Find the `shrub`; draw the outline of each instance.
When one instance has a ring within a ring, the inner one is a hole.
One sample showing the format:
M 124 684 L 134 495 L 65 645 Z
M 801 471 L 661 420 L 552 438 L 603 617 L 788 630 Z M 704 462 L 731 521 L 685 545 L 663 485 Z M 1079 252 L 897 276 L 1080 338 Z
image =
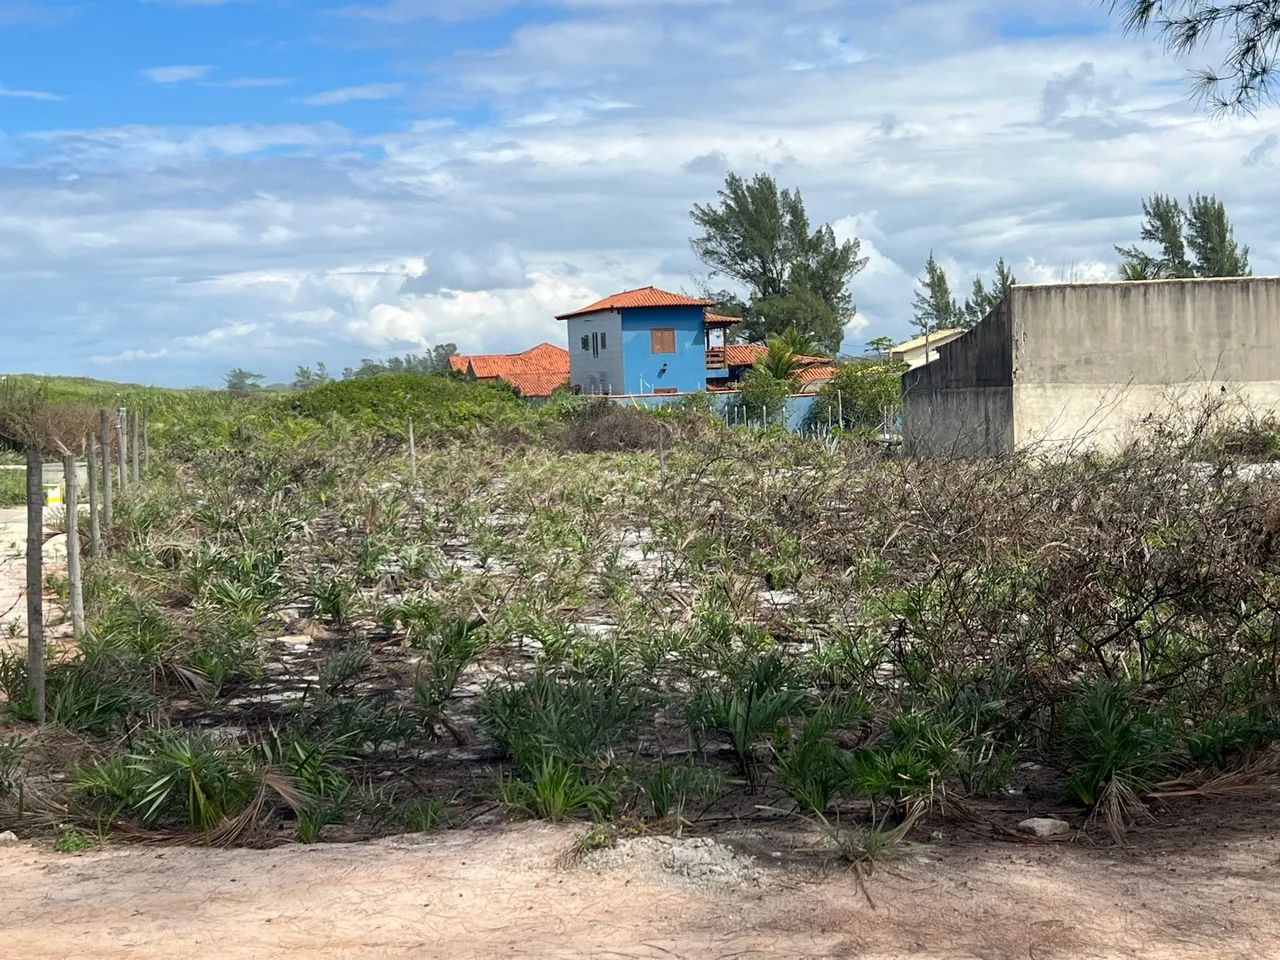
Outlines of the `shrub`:
M 811 420 L 816 423 L 834 422 L 848 430 L 879 434 L 887 421 L 891 422 L 901 407 L 901 375 L 908 368 L 904 362 L 893 360 L 856 360 L 839 365 L 835 374 L 821 389 L 810 414 Z
M 584 404 L 573 411 L 561 435 L 561 444 L 567 450 L 578 453 L 629 452 L 657 449 L 671 444 L 673 435 L 670 424 L 645 410 L 612 402 L 605 399 L 595 399 Z
M 532 417 L 532 409 L 511 391 L 501 386 L 458 379 L 442 375 L 403 373 L 330 382 L 302 393 L 293 400 L 293 409 L 305 417 L 321 421 L 336 417 L 347 420 L 361 429 L 399 439 L 407 438 L 407 422 L 412 419 L 420 436 L 475 426 L 523 420 Z
M 495 740 L 523 771 L 543 770 L 548 758 L 577 764 L 593 761 L 628 734 L 650 709 L 647 699 L 634 690 L 602 686 L 581 679 L 559 680 L 541 669 L 526 682 L 493 686 L 485 693 L 481 705 L 482 720 Z
M 695 733 L 714 731 L 728 738 L 744 775 L 753 789 L 757 786 L 757 748 L 766 739 L 778 732 L 784 720 L 802 715 L 810 704 L 808 696 L 800 686 L 795 670 L 776 652 L 748 658 L 732 665 L 722 682 L 703 685 L 689 705 L 689 722 Z
M 526 813 L 542 819 L 558 822 L 576 813 L 585 813 L 597 818 L 606 817 L 616 801 L 616 792 L 605 779 L 590 774 L 585 768 L 549 754 L 543 756 L 538 763 L 521 771 L 519 775 L 503 779 L 499 788 L 499 800 L 508 811 Z
M 1135 704 L 1132 690 L 1124 684 L 1113 682 L 1098 682 L 1081 691 L 1067 707 L 1063 721 L 1061 741 L 1071 773 L 1066 785 L 1077 798 L 1103 817 L 1112 833 L 1119 838 L 1132 820 L 1147 813 L 1138 796 L 1171 772 L 1173 764 L 1173 742 L 1166 723 L 1159 716 Z

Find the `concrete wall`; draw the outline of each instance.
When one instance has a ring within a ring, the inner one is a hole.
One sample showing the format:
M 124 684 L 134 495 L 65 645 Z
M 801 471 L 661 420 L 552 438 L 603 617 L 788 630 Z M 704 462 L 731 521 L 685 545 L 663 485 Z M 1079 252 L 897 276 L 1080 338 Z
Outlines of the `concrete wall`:
M 1280 278 L 1223 279 L 1015 286 L 1004 302 L 969 334 L 941 348 L 939 359 L 903 376 L 904 451 L 912 455 L 1000 455 L 1016 448 L 1115 448 L 1142 430 L 1151 419 L 1187 413 L 1210 402 L 1227 413 L 1251 410 L 1260 414 L 1280 410 Z
M 983 321 L 961 337 L 939 347 L 937 360 L 906 372 L 902 377 L 903 423 L 903 450 L 907 455 L 996 456 L 1010 452 L 1014 446 L 1013 382 L 1011 341 L 1012 315 L 1008 298 Z
M 703 320 L 704 308 L 700 306 L 634 309 L 622 310 L 622 330 L 624 385 L 620 392 L 631 394 L 651 393 L 656 389 L 675 389 L 681 392 L 699 391 L 706 388 L 706 345 Z M 656 328 L 672 328 L 675 332 L 675 352 L 655 354 L 652 350 L 651 331 Z
M 1115 448 L 1131 437 L 1150 419 L 1202 407 L 1206 401 L 1236 410 L 1246 407 L 1262 412 L 1280 409 L 1280 278 L 1241 278 L 1229 279 L 1017 286 L 1012 293 L 1013 317 L 1014 438 L 1019 446 Z
M 567 347 L 570 357 L 570 384 L 584 393 L 625 392 L 623 362 L 623 339 L 620 311 L 605 310 L 567 319 Z M 601 334 L 605 340 L 605 348 L 598 347 Z

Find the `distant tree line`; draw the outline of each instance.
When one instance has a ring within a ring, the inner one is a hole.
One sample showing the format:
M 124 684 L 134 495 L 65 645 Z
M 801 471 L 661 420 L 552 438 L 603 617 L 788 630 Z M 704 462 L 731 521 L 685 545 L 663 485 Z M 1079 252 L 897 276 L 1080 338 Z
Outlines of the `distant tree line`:
M 433 347 L 423 354 L 411 353 L 382 360 L 363 357 L 358 367 L 345 367 L 341 375 L 342 380 L 372 377 L 389 373 L 410 373 L 433 374 L 449 371 L 449 358 L 458 352 L 455 343 L 444 343 Z M 280 386 L 284 389 L 305 390 L 328 382 L 333 379 L 323 361 L 318 361 L 314 367 L 298 365 L 292 384 Z M 225 375 L 225 389 L 234 392 L 247 392 L 264 389 L 264 375 L 236 367 Z

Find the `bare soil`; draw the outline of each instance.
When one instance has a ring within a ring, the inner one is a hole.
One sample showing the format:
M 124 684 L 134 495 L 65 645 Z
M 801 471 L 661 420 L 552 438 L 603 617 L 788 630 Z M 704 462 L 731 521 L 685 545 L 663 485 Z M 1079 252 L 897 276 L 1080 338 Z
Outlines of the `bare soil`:
M 782 846 L 800 841 L 744 830 L 719 836 L 719 853 L 705 838 L 657 843 L 623 841 L 623 848 L 565 862 L 583 826 L 520 825 L 413 835 L 359 844 L 294 845 L 267 850 L 119 846 L 73 855 L 25 844 L 0 848 L 1 955 L 16 960 L 81 957 L 110 958 L 569 958 L 1020 958 L 1251 958 L 1280 956 L 1280 892 L 1275 881 L 1280 848 L 1274 801 L 1252 812 L 1226 810 L 1236 828 L 1217 830 L 1214 805 L 1198 802 L 1181 818 L 1136 834 L 1130 847 L 1093 847 L 1082 841 L 1038 844 L 949 841 L 909 847 L 865 882 L 841 864 Z M 706 875 L 694 864 L 718 864 Z

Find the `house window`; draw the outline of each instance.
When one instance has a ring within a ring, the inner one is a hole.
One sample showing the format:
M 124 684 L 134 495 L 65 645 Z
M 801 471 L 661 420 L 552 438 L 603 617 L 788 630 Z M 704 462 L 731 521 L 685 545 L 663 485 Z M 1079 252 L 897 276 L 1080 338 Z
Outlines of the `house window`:
M 599 349 L 603 351 L 607 349 L 607 336 L 605 332 L 601 332 L 599 336 Z
M 678 388 L 668 387 L 655 387 L 653 392 L 656 394 L 675 394 L 679 392 Z
M 652 328 L 651 333 L 651 352 L 655 354 L 676 353 L 675 328 Z
M 581 338 L 581 349 L 585 351 L 590 349 L 590 339 L 588 335 L 583 335 Z

